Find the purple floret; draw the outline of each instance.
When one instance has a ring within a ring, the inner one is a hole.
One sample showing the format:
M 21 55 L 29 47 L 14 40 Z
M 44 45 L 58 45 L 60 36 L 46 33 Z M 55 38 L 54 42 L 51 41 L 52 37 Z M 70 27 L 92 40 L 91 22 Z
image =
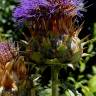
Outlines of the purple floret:
M 25 17 L 27 14 L 26 13 L 22 7 L 17 7 L 14 12 L 13 16 L 17 19 L 23 17 Z
M 13 13 L 13 17 L 17 18 L 15 19 L 26 18 L 31 17 L 35 15 L 35 13 L 36 9 L 40 8 L 38 7 L 41 6 L 45 7 L 49 5 L 47 1 L 45 0 L 20 0 L 20 6 L 15 9 Z

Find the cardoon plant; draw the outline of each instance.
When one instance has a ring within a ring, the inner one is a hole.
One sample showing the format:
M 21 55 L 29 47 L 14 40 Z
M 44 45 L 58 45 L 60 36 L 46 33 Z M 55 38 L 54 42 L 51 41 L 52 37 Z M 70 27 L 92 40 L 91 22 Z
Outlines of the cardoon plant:
M 46 66 L 51 65 L 52 71 L 52 96 L 58 96 L 59 94 L 58 89 L 59 84 L 58 83 L 58 74 L 61 67 L 62 69 L 62 66 L 67 66 L 70 64 L 75 67 L 78 62 L 82 56 L 83 52 L 83 44 L 79 38 L 78 37 L 79 32 L 81 31 L 82 25 L 82 23 L 79 27 L 76 23 L 78 20 L 75 18 L 78 17 L 82 18 L 82 12 L 80 11 L 84 11 L 84 5 L 82 0 L 20 0 L 18 6 L 14 9 L 13 16 L 14 17 L 16 22 L 22 24 L 19 22 L 21 22 L 26 25 L 27 28 L 31 35 L 31 36 L 28 37 L 28 45 L 26 48 L 27 53 L 29 49 L 30 52 L 28 54 L 29 57 L 25 60 L 29 60 L 33 63 L 37 64 L 46 65 Z

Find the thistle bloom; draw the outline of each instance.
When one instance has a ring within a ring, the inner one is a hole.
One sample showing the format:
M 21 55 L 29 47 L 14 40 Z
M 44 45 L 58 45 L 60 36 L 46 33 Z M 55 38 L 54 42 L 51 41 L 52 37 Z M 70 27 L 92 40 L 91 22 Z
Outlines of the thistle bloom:
M 79 0 L 55 0 L 57 1 L 53 0 L 47 0 L 49 1 L 45 0 L 20 0 L 20 2 L 19 7 L 18 7 L 14 10 L 13 15 L 16 19 L 24 19 L 33 17 L 37 15 L 39 15 L 37 16 L 44 14 L 45 16 L 44 11 L 41 10 L 48 9 L 45 11 L 49 13 L 47 14 L 51 14 L 49 15 L 53 14 L 59 10 L 59 12 L 62 12 L 62 14 L 75 15 L 81 15 L 77 13 L 81 13 L 79 12 L 83 10 L 81 9 L 85 9 L 83 8 L 84 6 L 83 1 Z M 39 12 L 37 11 L 35 10 L 39 10 Z M 43 7 L 45 8 L 42 8 Z
M 81 11 L 84 11 L 84 5 L 82 0 L 20 0 L 20 3 L 18 7 L 14 9 L 13 15 L 16 19 L 17 21 L 21 20 L 25 20 L 24 21 L 29 29 L 30 33 L 31 33 L 32 37 L 40 37 L 38 38 L 34 38 L 39 42 L 39 46 L 41 44 L 40 48 L 42 45 L 43 39 L 46 38 L 49 38 L 51 43 L 52 43 L 52 47 L 53 45 L 57 46 L 53 48 L 60 46 L 59 41 L 60 40 L 64 43 L 60 44 L 66 46 L 66 52 L 62 54 L 65 55 L 62 57 L 67 57 L 67 55 L 71 58 L 77 55 L 78 54 L 74 55 L 76 53 L 80 53 L 79 56 L 80 57 L 82 53 L 82 49 L 81 44 L 77 35 L 80 31 L 81 27 L 80 28 L 75 24 L 73 23 L 75 22 L 74 17 L 78 16 L 82 16 Z M 68 36 L 68 37 L 65 41 L 65 37 Z M 70 58 L 66 58 L 65 61 L 68 59 Z M 41 37 L 45 37 L 43 38 Z M 62 36 L 62 40 L 61 38 Z M 69 55 L 70 53 L 70 57 Z M 58 55 L 57 57 L 59 57 Z M 64 58 L 63 59 L 64 61 Z
M 23 20 L 30 32 L 32 36 L 29 45 L 29 50 L 32 49 L 32 53 L 31 54 L 28 58 L 29 58 L 34 62 L 36 63 L 54 64 L 55 62 L 59 64 L 69 63 L 76 64 L 80 59 L 82 55 L 83 51 L 82 51 L 83 49 L 81 45 L 81 43 L 82 43 L 78 37 L 78 33 L 81 31 L 81 27 L 83 26 L 78 27 L 75 23 L 74 17 L 83 15 L 81 13 L 84 9 L 84 5 L 82 0 L 20 0 L 19 5 L 18 7 L 14 9 L 13 16 L 16 18 L 17 22 L 21 20 Z M 23 69 L 18 67 L 14 69 L 16 70 L 18 76 L 20 76 L 21 73 L 25 73 L 21 71 Z M 56 77 L 56 79 L 58 79 L 57 75 L 58 73 L 54 76 L 52 77 Z M 26 72 L 25 67 L 23 70 Z M 53 73 L 58 71 L 56 71 L 53 70 Z M 54 85 L 54 81 L 55 79 L 53 79 L 53 83 Z M 53 94 L 56 93 L 58 92 L 53 92 Z M 56 94 L 52 96 L 57 96 Z M 53 68 L 56 70 L 55 67 Z M 34 58 L 37 57 L 37 59 Z M 17 70 L 20 69 L 20 71 Z M 55 81 L 57 82 L 59 80 Z M 55 88 L 57 85 L 54 87 Z M 43 57 L 43 61 L 42 59 Z M 19 71 L 19 75 L 18 73 Z M 21 64 L 20 65 L 21 67 Z
M 9 61 L 10 63 L 14 58 L 15 56 L 16 58 L 16 51 L 13 50 L 15 49 L 13 45 L 14 44 L 12 44 L 8 42 L 1 42 L 0 45 L 0 88 L 1 86 L 5 88 L 9 88 L 10 89 L 13 85 L 12 84 L 14 83 L 12 78 L 10 77 L 13 77 L 9 74 L 11 70 L 10 70 L 12 66 L 11 62 L 9 65 Z
M 20 80 L 24 80 L 26 78 L 27 74 L 26 75 L 27 71 L 24 60 L 23 56 L 18 57 L 18 58 L 17 60 L 17 55 L 16 48 L 13 46 L 14 45 L 8 42 L 1 42 L 0 45 L 0 87 L 2 87 L 8 90 L 12 89 L 13 90 L 17 90 L 17 88 L 16 83 Z

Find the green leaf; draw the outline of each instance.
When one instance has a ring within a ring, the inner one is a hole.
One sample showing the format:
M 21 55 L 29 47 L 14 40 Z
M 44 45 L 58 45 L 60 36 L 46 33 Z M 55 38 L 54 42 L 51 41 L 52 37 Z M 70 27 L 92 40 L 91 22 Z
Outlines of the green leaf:
M 68 90 L 65 91 L 65 95 L 63 96 L 75 96 L 75 95 L 72 91 L 68 89 Z
M 96 92 L 96 75 L 94 76 L 89 80 L 88 85 L 90 89 L 91 92 Z
M 84 94 L 84 96 L 94 96 L 92 92 L 93 91 L 89 91 L 91 90 L 86 86 L 82 86 L 82 91 Z
M 83 72 L 84 71 L 86 67 L 84 62 L 80 61 L 79 64 L 80 62 L 80 72 Z
M 96 66 L 92 66 L 92 71 L 95 76 L 96 74 Z

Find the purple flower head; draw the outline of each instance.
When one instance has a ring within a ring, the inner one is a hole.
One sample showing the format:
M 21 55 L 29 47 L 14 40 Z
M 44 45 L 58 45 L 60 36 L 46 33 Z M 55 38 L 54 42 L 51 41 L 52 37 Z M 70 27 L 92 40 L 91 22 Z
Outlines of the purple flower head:
M 15 17 L 17 19 L 23 19 L 30 18 L 36 16 L 37 13 L 38 15 L 38 11 L 35 11 L 39 9 L 39 13 L 42 14 L 45 12 L 43 11 L 42 13 L 42 9 L 44 10 L 45 8 L 45 11 L 49 14 L 53 13 L 51 14 L 55 15 L 53 14 L 58 11 L 59 8 L 62 8 L 60 9 L 61 11 L 59 13 L 61 12 L 65 14 L 72 15 L 72 14 L 79 15 L 80 15 L 80 11 L 84 10 L 84 5 L 82 0 L 55 0 L 57 1 L 51 0 L 20 0 L 19 2 L 19 4 L 20 2 L 19 7 L 15 8 L 14 12 L 13 13 L 13 17 Z M 39 8 L 44 7 L 41 9 Z

